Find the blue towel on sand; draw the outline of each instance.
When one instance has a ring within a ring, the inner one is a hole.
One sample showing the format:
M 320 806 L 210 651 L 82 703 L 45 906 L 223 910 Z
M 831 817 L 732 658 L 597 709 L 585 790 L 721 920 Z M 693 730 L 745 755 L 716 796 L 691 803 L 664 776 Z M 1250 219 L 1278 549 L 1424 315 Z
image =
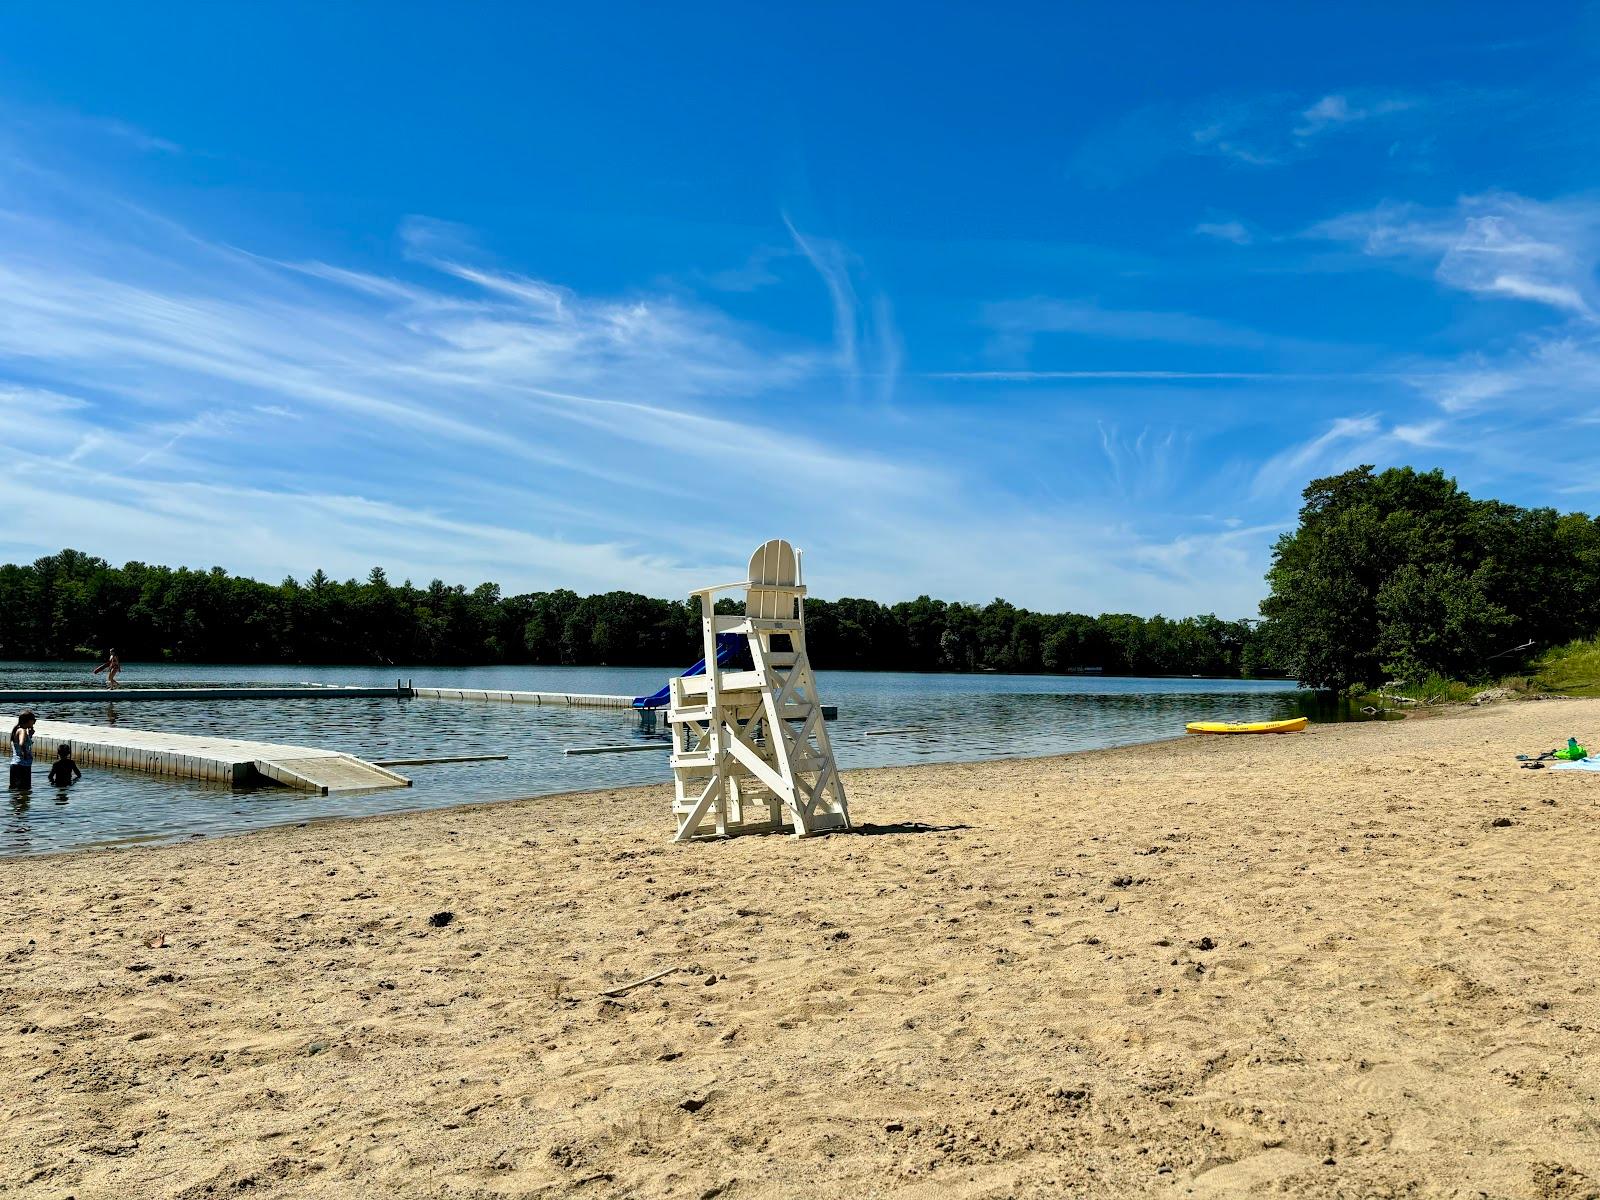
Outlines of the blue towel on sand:
M 1596 772 L 1600 772 L 1600 761 L 1592 757 L 1581 760 L 1569 762 L 1565 761 L 1558 761 L 1550 763 L 1551 769 L 1564 770 L 1576 770 Z

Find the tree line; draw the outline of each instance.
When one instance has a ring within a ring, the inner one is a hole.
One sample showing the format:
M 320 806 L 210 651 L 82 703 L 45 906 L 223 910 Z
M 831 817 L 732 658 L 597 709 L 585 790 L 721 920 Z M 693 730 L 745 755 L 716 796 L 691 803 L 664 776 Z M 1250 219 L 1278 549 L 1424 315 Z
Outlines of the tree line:
M 686 666 L 701 656 L 697 603 L 616 591 L 584 597 L 566 589 L 505 596 L 497 585 L 395 584 L 377 567 L 363 580 L 336 581 L 319 570 L 303 582 L 288 578 L 275 585 L 230 574 L 131 562 L 119 567 L 72 549 L 27 564 L 0 566 L 0 658 L 62 660 L 115 648 L 129 661 L 224 662 L 395 665 L 493 664 Z M 1042 673 L 1094 670 L 1109 674 L 1241 676 L 1270 670 L 1257 622 L 1204 616 L 1181 618 L 1035 613 L 998 599 L 982 606 L 922 598 L 893 604 L 857 598 L 807 599 L 808 644 L 814 665 L 822 669 Z M 738 602 L 724 600 L 720 611 L 739 612 Z
M 1550 648 L 1600 632 L 1600 518 L 1473 498 L 1442 472 L 1395 468 L 1376 473 L 1369 464 L 1307 485 L 1297 528 L 1278 539 L 1268 577 L 1270 594 L 1263 604 L 1265 653 L 1306 685 L 1325 688 L 1372 686 L 1394 678 L 1415 682 L 1432 675 L 1470 681 L 1513 674 Z
M 1313 687 L 1341 689 L 1436 675 L 1469 681 L 1513 673 L 1550 648 L 1600 632 L 1600 518 L 1473 498 L 1440 471 L 1364 466 L 1308 484 L 1297 528 L 1282 535 L 1274 548 L 1261 620 L 1033 612 L 997 599 L 982 606 L 921 597 L 891 605 L 868 599 L 807 600 L 811 658 L 823 669 L 1234 676 L 1285 674 Z M 497 585 L 393 584 L 379 567 L 362 580 L 335 581 L 322 572 L 274 585 L 230 574 L 129 562 L 119 568 L 73 549 L 26 564 L 0 566 L 0 658 L 69 659 L 115 647 L 130 661 L 415 665 L 457 664 L 624 665 L 681 668 L 701 655 L 696 604 L 617 591 L 583 597 L 567 589 L 505 596 Z

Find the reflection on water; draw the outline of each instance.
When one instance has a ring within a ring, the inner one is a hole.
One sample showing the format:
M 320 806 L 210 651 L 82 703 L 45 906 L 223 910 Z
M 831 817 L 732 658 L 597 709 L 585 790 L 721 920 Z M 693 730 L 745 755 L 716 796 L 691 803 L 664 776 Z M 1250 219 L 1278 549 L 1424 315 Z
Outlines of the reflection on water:
M 400 768 L 415 782 L 411 789 L 322 797 L 276 788 L 236 791 L 224 785 L 87 766 L 82 780 L 68 791 L 44 788 L 13 799 L 0 828 L 0 854 L 37 853 L 112 841 L 172 840 L 194 834 L 219 834 L 324 816 L 350 816 L 668 780 L 667 752 L 566 757 L 563 748 L 658 740 L 631 711 L 387 699 L 35 703 L 40 718 L 310 745 L 342 750 L 370 760 L 489 753 L 510 755 L 507 761 Z M 818 678 L 824 699 L 841 709 L 830 730 L 841 767 L 854 767 L 1042 755 L 1176 737 L 1191 720 L 1261 720 L 1297 714 L 1309 695 L 1282 681 L 857 673 L 835 672 Z M 175 667 L 129 664 L 122 680 L 127 685 L 314 683 L 393 685 L 397 674 L 421 685 L 639 695 L 659 687 L 664 672 L 641 668 L 449 668 Z M 81 686 L 89 668 L 78 664 L 0 664 L 0 686 Z
M 1402 719 L 1405 712 L 1392 708 L 1379 710 L 1371 707 L 1362 698 L 1306 690 L 1299 692 L 1294 705 L 1296 715 L 1303 715 L 1318 723 L 1357 722 Z

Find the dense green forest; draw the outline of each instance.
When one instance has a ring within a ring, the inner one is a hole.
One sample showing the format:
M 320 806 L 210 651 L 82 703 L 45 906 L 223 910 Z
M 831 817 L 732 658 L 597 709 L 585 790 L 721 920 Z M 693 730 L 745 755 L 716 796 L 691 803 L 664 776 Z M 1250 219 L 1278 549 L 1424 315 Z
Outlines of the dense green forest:
M 1271 592 L 1262 605 L 1267 653 L 1297 679 L 1316 687 L 1371 686 L 1392 678 L 1417 681 L 1436 675 L 1461 681 L 1512 674 L 1552 648 L 1600 632 L 1600 521 L 1585 515 L 1474 499 L 1441 472 L 1398 468 L 1377 473 L 1366 466 L 1312 482 L 1305 490 L 1298 528 L 1278 539 L 1268 577 Z
M 504 596 L 496 585 L 392 584 L 380 568 L 361 581 L 334 581 L 319 571 L 302 583 L 289 578 L 276 586 L 228 574 L 131 563 L 119 566 L 67 549 L 27 565 L 0 566 L 0 658 L 69 658 L 115 646 L 128 661 L 384 664 L 524 664 L 685 666 L 700 656 L 697 610 L 689 601 L 662 600 L 622 591 L 586 596 L 563 590 Z M 1095 668 L 1111 674 L 1193 674 L 1233 677 L 1265 668 L 1256 623 L 1205 616 L 1184 618 L 1034 613 L 999 600 L 980 606 L 921 598 L 891 605 L 865 599 L 807 600 L 810 656 L 822 668 L 932 671 L 1063 672 Z

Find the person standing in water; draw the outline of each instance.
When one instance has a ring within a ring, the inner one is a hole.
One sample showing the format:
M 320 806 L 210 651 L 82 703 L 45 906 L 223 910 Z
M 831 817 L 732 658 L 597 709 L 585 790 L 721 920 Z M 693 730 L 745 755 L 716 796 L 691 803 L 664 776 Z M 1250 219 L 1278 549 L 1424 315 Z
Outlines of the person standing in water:
M 59 788 L 66 788 L 82 777 L 82 772 L 72 757 L 72 746 L 66 742 L 58 746 L 57 758 L 51 765 L 48 777 L 50 785 Z
M 24 790 L 31 789 L 34 729 L 36 721 L 35 714 L 28 709 L 20 713 L 10 733 L 9 742 L 11 751 L 9 780 L 10 788 Z
M 121 663 L 116 648 L 111 648 L 108 652 L 107 661 L 93 671 L 96 676 L 105 672 L 107 687 L 115 687 L 118 676 L 121 670 Z

